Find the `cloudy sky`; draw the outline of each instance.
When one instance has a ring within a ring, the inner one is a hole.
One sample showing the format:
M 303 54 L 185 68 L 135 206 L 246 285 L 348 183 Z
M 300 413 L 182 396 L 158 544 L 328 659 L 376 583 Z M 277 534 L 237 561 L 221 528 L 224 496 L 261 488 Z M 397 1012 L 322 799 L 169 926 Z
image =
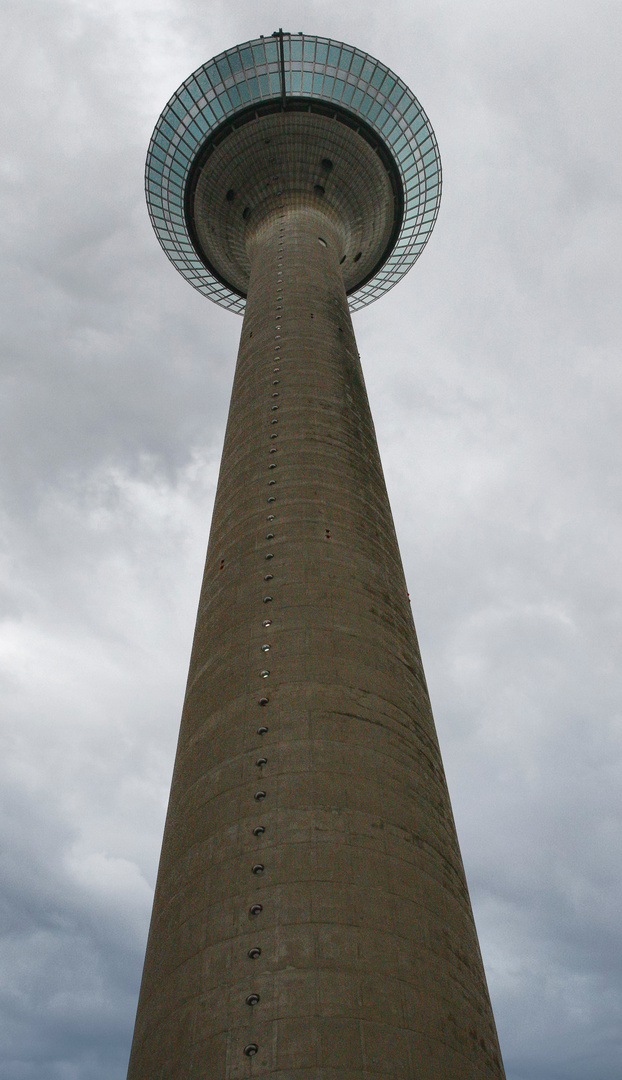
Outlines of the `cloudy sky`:
M 622 679 L 620 260 L 621 0 L 282 0 L 4 0 L 0 10 L 4 102 L 0 148 L 2 278 L 0 438 L 0 789 L 0 1076 L 5 1080 L 124 1080 L 240 319 L 200 297 L 172 269 L 151 233 L 142 191 L 144 158 L 151 130 L 168 97 L 191 71 L 220 50 L 276 28 L 333 36 L 373 52 L 404 78 L 425 106 L 439 138 L 445 183 L 439 223 L 420 262 L 393 292 L 355 319 L 508 1073 L 508 1080 L 617 1080 L 622 1077 L 621 817 Z

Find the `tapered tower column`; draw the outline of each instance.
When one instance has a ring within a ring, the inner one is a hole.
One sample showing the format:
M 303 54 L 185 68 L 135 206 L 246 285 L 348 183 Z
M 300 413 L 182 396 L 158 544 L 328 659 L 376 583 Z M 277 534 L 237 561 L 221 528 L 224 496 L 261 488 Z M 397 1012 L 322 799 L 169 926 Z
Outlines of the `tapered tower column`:
M 212 267 L 245 287 L 246 307 L 204 576 L 129 1071 L 129 1080 L 226 1080 L 253 1075 L 292 1080 L 362 1080 L 363 1076 L 404 1080 L 491 1080 L 504 1074 L 415 631 L 349 310 L 346 284 L 369 271 L 394 239 L 395 185 L 370 140 L 338 120 L 283 111 L 254 119 L 211 146 L 192 182 L 189 203 L 196 244 Z M 214 220 L 214 206 L 222 203 L 224 220 Z

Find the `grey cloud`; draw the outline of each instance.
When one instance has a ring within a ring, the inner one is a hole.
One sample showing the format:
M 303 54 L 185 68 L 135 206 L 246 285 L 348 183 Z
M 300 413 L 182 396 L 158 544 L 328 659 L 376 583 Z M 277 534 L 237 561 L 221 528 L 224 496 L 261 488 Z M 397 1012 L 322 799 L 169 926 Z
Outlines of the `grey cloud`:
M 4 6 L 7 106 L 2 123 L 2 391 L 0 409 L 0 645 L 2 821 L 0 1070 L 7 1080 L 120 1080 L 124 1075 L 231 376 L 240 321 L 203 300 L 174 273 L 152 236 L 141 195 L 144 154 L 153 123 L 169 95 L 196 65 L 236 41 L 283 26 L 352 40 L 392 65 L 421 98 L 438 132 L 446 185 L 438 225 L 418 266 L 384 301 L 356 315 L 357 330 L 510 1080 L 610 1080 L 620 1074 L 620 770 L 621 746 L 619 235 L 619 5 L 604 0 L 400 3 L 385 9 L 369 4 L 204 5 L 182 0 L 76 3 L 57 1 Z

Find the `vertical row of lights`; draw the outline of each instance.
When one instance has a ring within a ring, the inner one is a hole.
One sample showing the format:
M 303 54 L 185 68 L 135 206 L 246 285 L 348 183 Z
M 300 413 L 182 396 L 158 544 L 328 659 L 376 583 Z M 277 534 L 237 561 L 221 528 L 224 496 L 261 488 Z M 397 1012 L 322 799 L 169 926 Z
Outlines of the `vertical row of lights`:
M 270 476 L 268 483 L 269 493 L 267 499 L 269 512 L 267 516 L 268 528 L 266 539 L 268 546 L 275 537 L 273 523 L 276 519 L 274 511 L 276 479 L 272 475 L 277 466 L 276 460 L 278 431 L 279 418 L 275 415 L 279 410 L 280 384 L 281 340 L 283 301 L 283 253 L 284 211 L 282 203 L 279 208 L 279 221 L 274 322 L 274 340 L 269 362 L 272 367 L 270 386 L 268 465 Z M 264 561 L 268 564 L 263 575 L 263 581 L 267 587 L 274 578 L 272 561 L 275 554 L 269 550 L 264 553 Z M 260 1002 L 260 995 L 255 991 L 246 996 L 246 1004 L 252 1008 Z M 249 908 L 249 915 L 254 919 L 263 912 L 263 904 L 256 902 Z M 258 1051 L 258 1044 L 253 1042 L 245 1045 L 244 1054 L 252 1058 Z M 261 876 L 266 868 L 263 862 L 257 862 L 252 865 L 252 873 L 256 876 Z M 248 959 L 255 960 L 261 955 L 261 947 L 254 946 L 248 950 Z M 266 662 L 271 649 L 271 643 L 265 640 L 260 647 Z M 262 788 L 256 791 L 254 798 L 256 802 L 263 802 L 268 793 Z M 265 825 L 258 824 L 252 830 L 255 837 L 261 837 L 266 831 Z M 257 735 L 262 738 L 270 731 L 265 723 L 257 729 Z M 261 770 L 267 763 L 267 758 L 263 756 L 257 759 L 256 766 Z M 259 673 L 261 679 L 269 679 L 271 670 L 265 667 Z M 262 620 L 263 629 L 268 630 L 272 625 L 272 619 L 267 617 Z M 270 702 L 267 694 L 259 698 L 259 705 L 265 707 Z M 263 600 L 264 605 L 272 602 L 272 595 L 266 591 Z

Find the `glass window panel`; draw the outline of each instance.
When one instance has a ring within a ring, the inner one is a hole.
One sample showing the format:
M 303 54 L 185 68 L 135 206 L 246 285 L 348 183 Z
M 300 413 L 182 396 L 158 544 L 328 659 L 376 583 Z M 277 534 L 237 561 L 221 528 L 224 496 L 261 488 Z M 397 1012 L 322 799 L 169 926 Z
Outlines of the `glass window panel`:
M 249 77 L 248 82 L 249 88 L 252 100 L 259 97 L 259 86 L 258 81 L 256 77 Z
M 407 184 L 411 177 L 416 177 L 419 170 L 419 166 L 417 162 L 416 162 L 404 171 L 404 179 Z
M 372 104 L 369 108 L 367 116 L 369 122 L 374 122 L 376 117 L 380 111 L 381 107 L 379 103 L 374 100 Z
M 241 99 L 243 103 L 249 102 L 250 98 L 250 92 L 247 84 L 245 81 L 238 84 L 238 90 Z
M 297 61 L 302 61 L 302 42 L 301 38 L 297 37 L 291 40 L 291 59 Z
M 189 160 L 193 155 L 196 148 L 196 139 L 191 136 L 184 135 L 184 136 L 180 141 L 176 149 L 176 157 L 182 151 L 184 155 Z
M 274 95 L 280 95 L 280 77 L 279 73 L 274 73 L 269 76 L 270 82 L 271 90 Z
M 353 54 L 352 50 L 346 49 L 342 49 L 341 54 L 340 63 L 340 67 L 347 70 L 351 63 L 354 54 Z
M 206 131 L 206 127 L 205 123 L 199 124 L 197 120 L 195 120 L 189 125 L 188 132 L 190 136 L 197 140 L 202 138 Z
M 419 142 L 419 148 L 422 155 L 424 155 L 432 148 L 433 142 L 431 135 L 428 135 L 423 142 Z
M 320 64 L 324 64 L 326 61 L 328 49 L 328 45 L 324 42 L 318 41 L 316 49 L 316 63 Z
M 246 48 L 241 51 L 240 55 L 241 57 L 241 61 L 244 68 L 248 68 L 253 66 L 253 61 L 252 52 L 250 48 Z
M 375 88 L 379 89 L 385 78 L 385 71 L 378 67 L 376 67 L 371 77 L 371 83 Z
M 349 105 L 352 99 L 355 89 L 355 87 L 351 84 L 346 84 L 345 89 L 343 93 L 342 100 L 345 105 Z
M 374 65 L 368 58 L 364 64 L 361 73 L 360 77 L 365 81 L 369 81 L 374 70 Z
M 393 104 L 397 104 L 401 99 L 404 95 L 404 87 L 397 82 L 389 95 L 389 99 Z
M 203 106 L 203 107 L 201 112 L 208 126 L 208 128 L 212 126 L 216 118 L 212 108 L 207 104 Z
M 265 42 L 266 57 L 269 62 L 278 62 L 279 58 L 276 41 L 272 40 Z
M 404 113 L 404 117 L 408 124 L 413 124 L 420 116 L 420 110 L 414 102 L 410 107 L 406 109 Z
M 260 75 L 258 80 L 259 84 L 260 94 L 266 97 L 270 95 L 270 90 L 269 83 L 267 75 Z
M 211 63 L 204 69 L 206 75 L 209 79 L 212 86 L 216 87 L 221 82 L 221 78 L 215 64 Z
M 169 108 L 163 114 L 163 119 L 165 119 L 172 123 L 176 124 L 177 120 L 183 118 L 186 112 L 185 108 L 179 100 L 176 97 L 171 103 Z
M 302 86 L 303 92 L 307 93 L 311 93 L 312 87 L 312 73 L 306 71 L 303 73 Z
M 170 140 L 176 133 L 176 129 L 173 127 L 167 121 L 163 120 L 160 123 L 160 132 Z
M 351 72 L 358 77 L 360 75 L 363 65 L 364 61 L 364 57 L 359 53 L 355 53 L 351 65 Z
M 241 70 L 242 66 L 241 59 L 239 54 L 237 50 L 236 50 L 228 54 L 228 59 L 231 70 L 235 73 Z
M 319 94 L 322 92 L 322 87 L 323 75 L 319 73 L 314 75 L 313 80 L 313 92 Z
M 205 95 L 209 90 L 211 85 L 204 71 L 203 70 L 198 73 L 196 77 L 197 81 L 203 92 Z
M 307 38 L 304 41 L 304 59 L 306 60 L 313 61 L 315 56 L 315 40 Z
M 233 108 L 229 97 L 227 91 L 223 89 L 219 95 L 219 102 L 223 109 L 225 115 L 230 114 L 233 110 Z
M 363 94 L 360 106 L 359 107 L 359 111 L 366 117 L 371 107 L 374 103 L 374 99 L 368 94 Z
M 333 96 L 334 82 L 334 78 L 326 77 L 324 83 L 324 96 L 331 97 Z
M 216 62 L 216 66 L 220 75 L 222 80 L 224 80 L 231 76 L 231 72 L 226 57 L 223 57 Z
M 338 66 L 339 60 L 340 51 L 340 47 L 335 45 L 330 45 L 328 52 L 327 62 L 331 65 Z
M 265 52 L 263 47 L 263 43 L 255 45 L 253 45 L 252 49 L 255 65 L 264 65 L 266 62 Z
M 301 71 L 293 71 L 291 77 L 291 92 L 296 94 L 301 92 L 302 84 L 302 75 Z
M 196 118 L 195 122 L 199 127 L 201 131 L 205 132 L 209 131 L 212 125 L 211 120 L 212 119 L 211 110 L 208 110 L 208 115 L 203 109 L 200 114 Z
M 401 167 L 403 177 L 409 174 L 411 167 L 412 169 L 413 161 L 412 156 L 407 153 L 407 151 L 402 151 L 401 155 L 398 155 L 398 161 Z M 416 179 L 410 181 L 410 186 L 412 189 L 413 183 L 416 187 Z
M 232 102 L 234 107 L 239 107 L 241 103 L 241 98 L 237 87 L 238 86 L 234 85 L 229 88 L 229 97 Z
M 358 108 L 364 97 L 364 92 L 360 89 L 357 88 L 354 92 L 352 98 L 352 104 L 354 108 Z
M 333 95 L 336 100 L 341 100 L 346 84 L 342 79 L 335 79 L 334 84 L 334 90 Z
M 198 101 L 204 94 L 195 78 L 193 77 L 192 79 L 188 80 L 187 85 L 188 90 L 193 100 L 193 103 Z

